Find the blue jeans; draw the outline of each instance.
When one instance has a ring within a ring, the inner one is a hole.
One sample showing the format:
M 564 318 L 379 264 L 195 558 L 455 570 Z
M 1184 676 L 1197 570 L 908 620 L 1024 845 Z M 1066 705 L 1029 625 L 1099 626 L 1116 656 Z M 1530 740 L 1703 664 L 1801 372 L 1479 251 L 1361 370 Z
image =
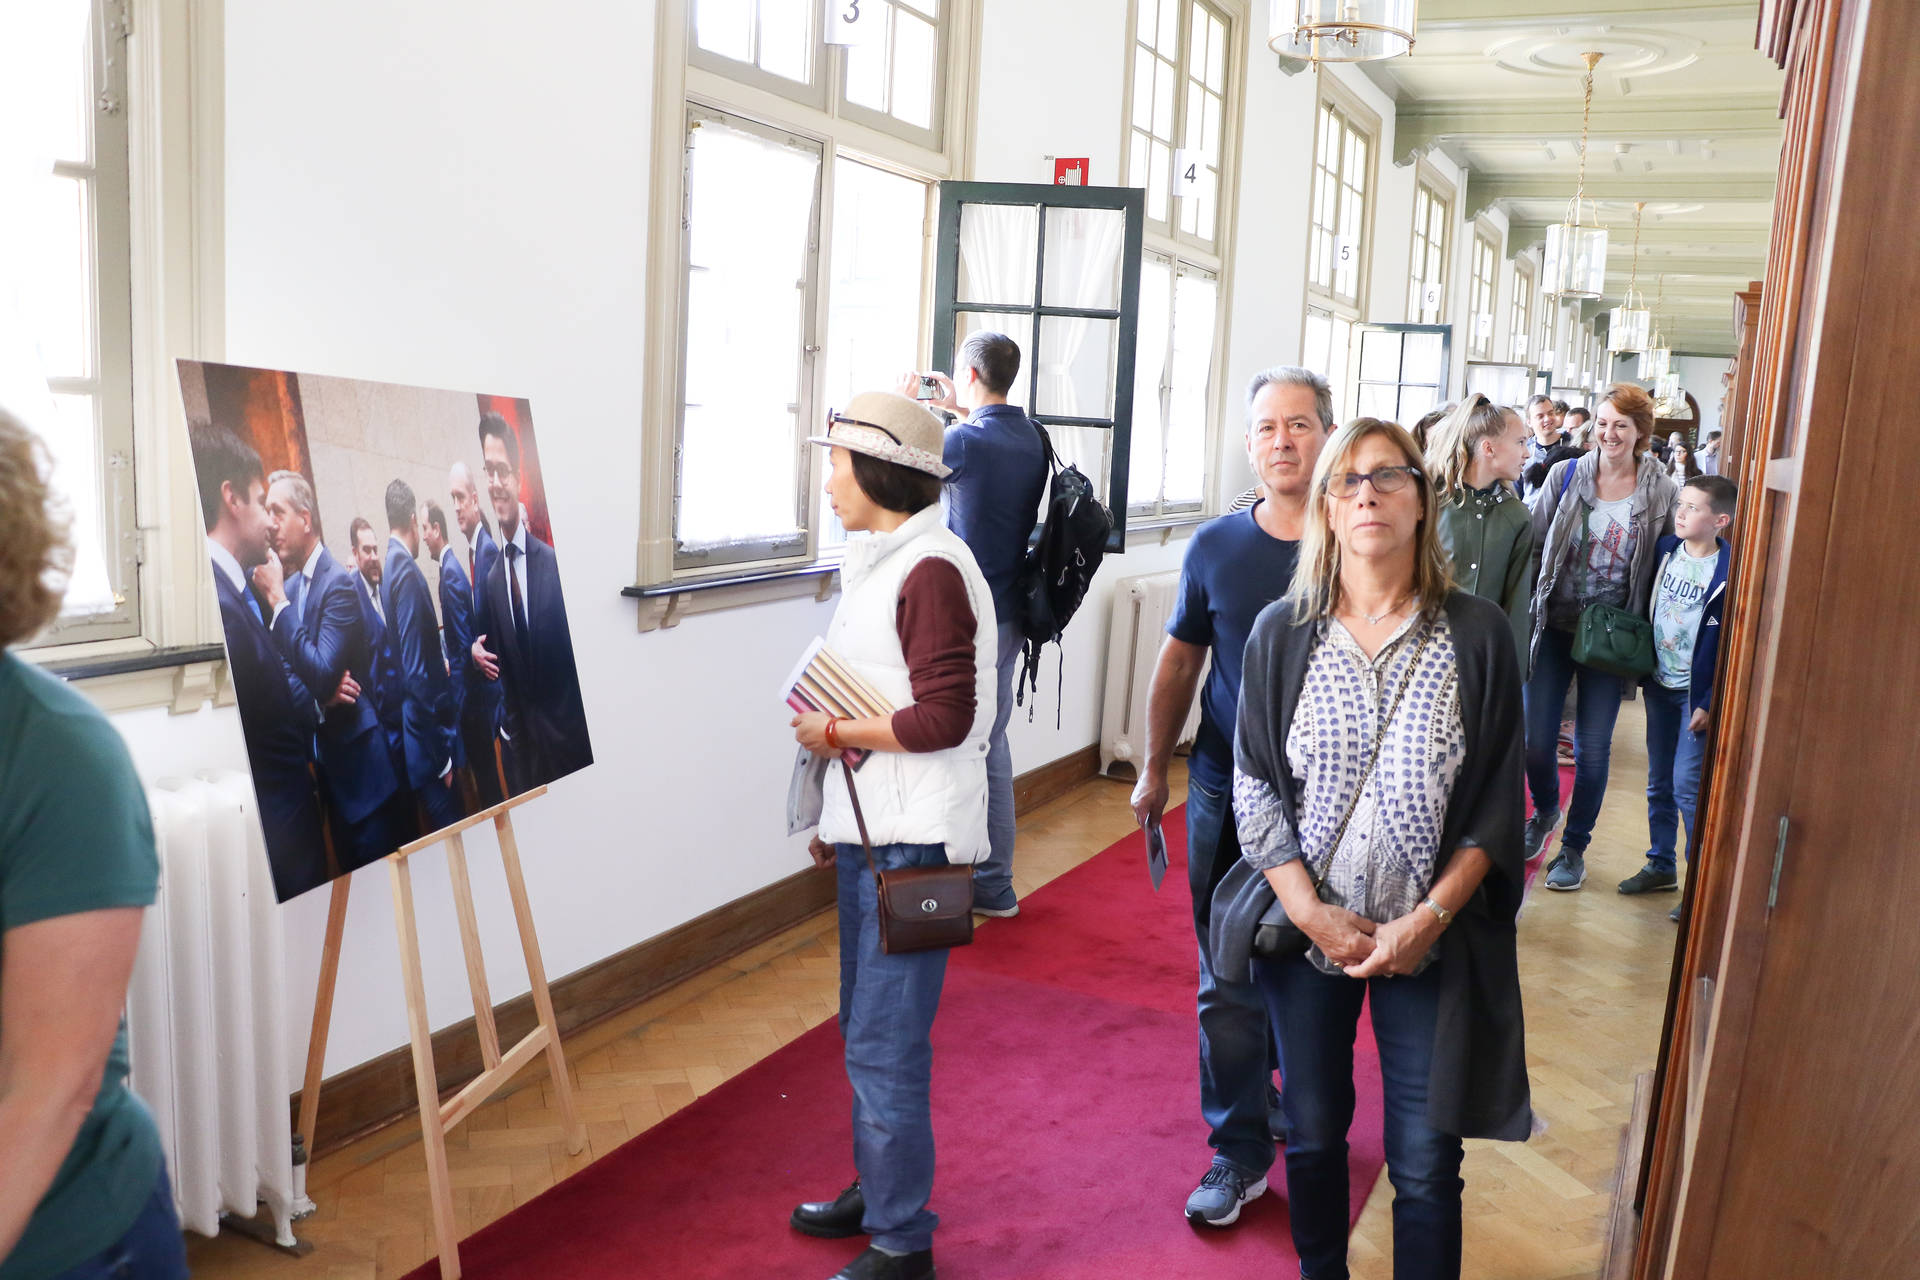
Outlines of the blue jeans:
M 52 1280 L 185 1280 L 188 1272 L 180 1223 L 175 1210 L 168 1171 L 163 1160 L 152 1194 L 131 1226 L 115 1243 L 92 1258 L 56 1275 Z
M 996 712 L 987 755 L 989 856 L 974 868 L 974 893 L 976 905 L 997 909 L 1012 907 L 1016 901 L 1011 872 L 1016 830 L 1013 795 L 1013 771 L 1007 729 L 1013 708 L 1013 688 L 1023 644 L 1017 625 L 1003 622 L 998 628 Z
M 941 995 L 949 952 L 943 949 L 888 956 L 880 946 L 876 885 L 860 845 L 835 844 L 841 963 L 839 1025 L 844 1039 L 846 1068 L 854 1097 L 852 1115 L 854 1160 L 866 1204 L 862 1227 L 876 1246 L 901 1253 L 929 1249 L 938 1217 L 927 1209 L 934 1178 L 934 1143 L 930 1116 L 931 1030 Z M 946 864 L 944 845 L 892 844 L 874 848 L 879 870 Z
M 1624 689 L 1623 679 L 1574 662 L 1571 656 L 1572 634 L 1547 625 L 1542 631 L 1534 668 L 1524 690 L 1527 782 L 1535 812 L 1555 812 L 1561 807 L 1557 747 L 1560 719 L 1569 686 L 1578 680 L 1574 738 L 1575 777 L 1561 848 L 1582 853 L 1588 847 L 1607 784 L 1612 736 Z
M 1220 1158 L 1253 1178 L 1266 1175 L 1274 1160 L 1274 1144 L 1269 1126 L 1267 1091 L 1272 1065 L 1267 1013 L 1259 989 L 1247 975 L 1223 976 L 1213 971 L 1209 942 L 1210 907 L 1213 892 L 1228 869 L 1242 857 L 1229 795 L 1190 780 L 1186 811 L 1189 876 L 1199 957 L 1198 1015 L 1201 1112 L 1211 1131 L 1209 1142 Z
M 1652 680 L 1643 685 L 1646 701 L 1648 776 L 1647 792 L 1650 847 L 1646 857 L 1648 865 L 1669 875 L 1676 871 L 1676 838 L 1683 820 L 1687 855 L 1690 861 L 1706 734 L 1689 731 L 1689 690 L 1668 690 Z
M 1381 1063 L 1387 1172 L 1396 1194 L 1392 1205 L 1394 1280 L 1457 1280 L 1462 1270 L 1462 1140 L 1434 1129 L 1427 1121 L 1428 1086 L 1439 999 L 1439 967 L 1434 965 L 1418 976 L 1359 980 L 1321 974 L 1303 955 L 1281 960 L 1255 960 L 1255 976 L 1276 1032 L 1284 1079 L 1283 1104 L 1289 1128 L 1285 1167 L 1292 1232 L 1303 1275 L 1313 1280 L 1346 1280 L 1350 1198 L 1347 1136 L 1354 1114 L 1353 1043 L 1363 999 L 1368 1000 Z

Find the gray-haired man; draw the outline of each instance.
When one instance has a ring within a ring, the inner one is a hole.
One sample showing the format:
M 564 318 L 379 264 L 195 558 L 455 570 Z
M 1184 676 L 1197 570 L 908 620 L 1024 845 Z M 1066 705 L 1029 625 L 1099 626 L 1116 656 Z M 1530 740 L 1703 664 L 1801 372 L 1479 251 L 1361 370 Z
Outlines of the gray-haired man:
M 1263 1193 L 1275 1152 L 1269 1101 L 1274 1052 L 1263 1000 L 1248 974 L 1215 974 L 1208 944 L 1212 891 L 1241 854 L 1232 809 L 1233 745 L 1244 647 L 1257 614 L 1286 592 L 1294 572 L 1314 467 L 1333 425 L 1331 394 L 1325 379 L 1301 367 L 1278 367 L 1255 375 L 1248 387 L 1246 449 L 1258 483 L 1259 501 L 1205 524 L 1193 535 L 1184 558 L 1180 591 L 1149 691 L 1146 759 L 1131 802 L 1140 823 L 1159 822 L 1169 797 L 1167 765 L 1209 657 L 1201 726 L 1190 760 L 1186 816 L 1190 887 L 1199 955 L 1200 1084 L 1202 1113 L 1211 1129 L 1212 1166 L 1186 1203 L 1186 1216 L 1193 1224 L 1223 1227 L 1236 1222 L 1243 1204 Z

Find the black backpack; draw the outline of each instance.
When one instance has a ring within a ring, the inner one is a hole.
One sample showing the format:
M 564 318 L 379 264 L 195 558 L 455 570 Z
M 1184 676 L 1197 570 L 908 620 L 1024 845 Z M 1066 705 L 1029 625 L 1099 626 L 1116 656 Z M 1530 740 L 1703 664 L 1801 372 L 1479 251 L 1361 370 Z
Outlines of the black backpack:
M 1024 641 L 1022 663 L 1015 681 L 1016 704 L 1022 703 L 1029 686 L 1036 692 L 1041 649 L 1048 641 L 1058 644 L 1067 625 L 1084 599 L 1104 555 L 1114 524 L 1113 516 L 1098 500 L 1090 480 L 1074 465 L 1062 467 L 1045 430 L 1036 422 L 1052 477 L 1045 518 L 1039 536 L 1029 548 L 1016 588 L 1016 616 Z M 1029 706 L 1030 721 L 1035 708 Z

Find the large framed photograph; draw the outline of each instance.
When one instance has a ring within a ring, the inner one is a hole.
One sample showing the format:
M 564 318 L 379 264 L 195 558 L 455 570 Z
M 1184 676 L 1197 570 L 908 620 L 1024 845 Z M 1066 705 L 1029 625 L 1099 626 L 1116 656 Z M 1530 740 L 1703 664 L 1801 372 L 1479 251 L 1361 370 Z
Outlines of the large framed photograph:
M 504 800 L 588 766 L 593 759 L 558 569 L 556 539 L 527 400 L 192 361 L 178 364 L 214 585 L 277 896 L 283 902 Z

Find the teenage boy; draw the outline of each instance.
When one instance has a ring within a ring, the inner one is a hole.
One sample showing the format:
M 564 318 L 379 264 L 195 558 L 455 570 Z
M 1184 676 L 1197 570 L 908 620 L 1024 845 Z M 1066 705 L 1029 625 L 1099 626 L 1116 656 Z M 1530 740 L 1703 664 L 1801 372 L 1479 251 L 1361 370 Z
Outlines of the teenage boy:
M 1659 539 L 1652 611 L 1657 666 L 1645 683 L 1649 781 L 1647 790 L 1650 840 L 1645 866 L 1617 887 L 1623 895 L 1678 889 L 1675 844 L 1677 819 L 1684 821 L 1690 860 L 1696 804 L 1721 635 L 1730 549 L 1721 535 L 1732 521 L 1737 495 L 1735 484 L 1719 475 L 1689 478 L 1679 493 L 1674 510 L 1674 534 Z
M 1200 728 L 1189 761 L 1186 818 L 1190 889 L 1199 956 L 1198 1012 L 1201 1108 L 1214 1152 L 1208 1171 L 1185 1204 L 1185 1215 L 1194 1226 L 1226 1227 L 1238 1220 L 1242 1205 L 1264 1192 L 1275 1152 L 1272 1088 L 1273 1042 L 1263 1001 L 1249 974 L 1214 973 L 1208 940 L 1212 895 L 1224 874 L 1241 856 L 1232 806 L 1233 749 L 1244 647 L 1257 614 L 1286 591 L 1293 577 L 1313 473 L 1335 418 L 1327 380 L 1301 367 L 1278 367 L 1255 375 L 1248 389 L 1245 445 L 1261 496 L 1251 507 L 1210 521 L 1193 534 L 1184 559 L 1179 594 L 1148 694 L 1146 758 L 1131 803 L 1142 827 L 1159 823 L 1169 798 L 1167 764 L 1208 662 Z
M 1560 461 L 1579 456 L 1580 450 L 1561 433 L 1566 408 L 1547 396 L 1536 394 L 1527 403 L 1526 422 L 1533 436 L 1528 442 L 1528 467 L 1538 464 L 1550 469 Z M 1540 490 L 1537 485 L 1521 495 L 1529 500 Z

